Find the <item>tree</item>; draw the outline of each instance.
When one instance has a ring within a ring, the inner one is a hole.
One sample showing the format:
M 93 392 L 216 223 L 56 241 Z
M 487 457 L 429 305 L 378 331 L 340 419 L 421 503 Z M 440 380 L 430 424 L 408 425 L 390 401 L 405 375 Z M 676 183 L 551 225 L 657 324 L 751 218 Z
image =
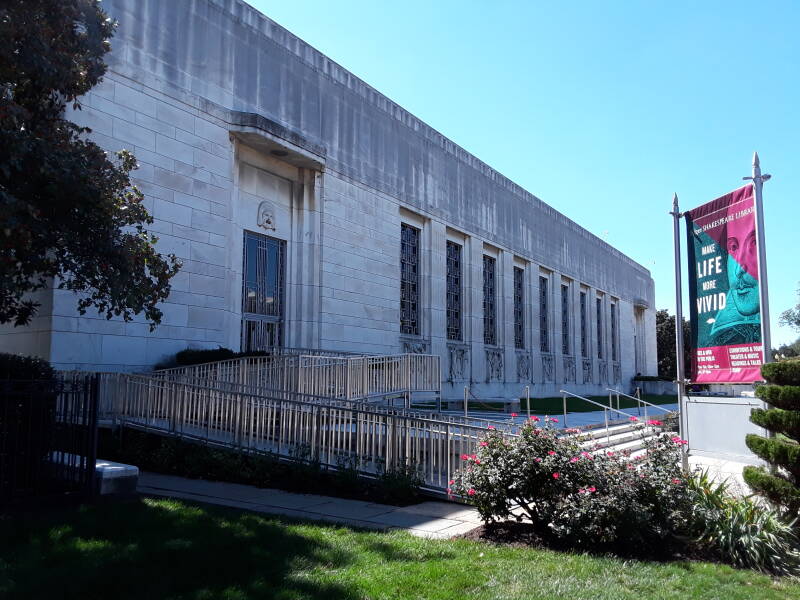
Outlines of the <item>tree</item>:
M 787 325 L 793 327 L 795 330 L 800 331 L 800 300 L 797 305 L 793 308 L 788 309 L 781 314 L 780 321 L 780 325 Z M 800 289 L 798 289 L 798 294 L 800 297 Z
M 658 376 L 677 380 L 677 369 L 675 335 L 675 316 L 669 314 L 668 310 L 659 310 L 656 314 L 656 333 L 658 364 Z M 691 366 L 691 334 L 689 322 L 683 319 L 684 370 L 687 375 Z
M 66 105 L 80 110 L 79 98 L 100 81 L 107 68 L 103 60 L 116 24 L 100 9 L 98 0 L 5 0 L 0 8 L 0 323 L 27 324 L 39 306 L 28 294 L 51 285 L 81 293 L 76 303 L 82 315 L 91 306 L 110 318 L 115 315 L 128 319 L 143 311 L 152 328 L 161 321 L 161 312 L 156 305 L 168 297 L 171 279 L 181 266 L 173 255 L 161 256 L 155 249 L 156 238 L 143 227 L 153 221 L 142 204 L 143 196 L 130 182 L 130 172 L 137 167 L 134 156 L 122 150 L 113 162 L 85 135 L 91 131 L 63 118 Z
M 765 364 L 761 370 L 762 375 L 770 385 L 758 386 L 756 390 L 757 396 L 773 407 L 768 409 L 754 409 L 751 414 L 751 422 L 773 433 L 771 437 L 767 438 L 754 434 L 746 435 L 746 445 L 757 455 L 774 467 L 769 471 L 760 467 L 745 467 L 743 474 L 745 480 L 752 489 L 786 511 L 787 516 L 796 516 L 800 511 L 800 360 L 795 359 Z
M 772 355 L 782 358 L 789 358 L 800 357 L 800 338 L 799 338 L 790 344 L 784 344 L 777 348 L 772 350 Z

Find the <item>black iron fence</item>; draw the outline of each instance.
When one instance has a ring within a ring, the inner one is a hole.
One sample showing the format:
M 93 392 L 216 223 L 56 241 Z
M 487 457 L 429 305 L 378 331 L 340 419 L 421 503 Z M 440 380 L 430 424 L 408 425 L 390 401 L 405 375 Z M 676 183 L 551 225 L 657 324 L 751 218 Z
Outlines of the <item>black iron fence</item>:
M 0 508 L 33 503 L 87 498 L 93 495 L 96 455 L 98 400 L 98 375 L 69 373 L 47 381 L 0 380 Z

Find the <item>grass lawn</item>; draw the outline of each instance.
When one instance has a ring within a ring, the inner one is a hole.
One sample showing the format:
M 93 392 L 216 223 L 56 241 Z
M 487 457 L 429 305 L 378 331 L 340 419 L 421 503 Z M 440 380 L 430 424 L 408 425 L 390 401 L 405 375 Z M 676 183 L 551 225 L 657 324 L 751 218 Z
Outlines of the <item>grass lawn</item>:
M 276 518 L 173 501 L 144 499 L 128 503 L 102 505 L 0 519 L 0 598 L 115 599 L 157 600 L 164 598 L 207 599 L 413 599 L 526 599 L 546 598 L 591 599 L 723 599 L 727 600 L 800 599 L 800 584 L 707 563 L 678 562 L 665 564 L 592 557 L 523 548 L 502 547 L 464 540 L 436 541 L 417 539 L 403 532 L 383 533 L 356 531 L 332 525 L 288 522 Z

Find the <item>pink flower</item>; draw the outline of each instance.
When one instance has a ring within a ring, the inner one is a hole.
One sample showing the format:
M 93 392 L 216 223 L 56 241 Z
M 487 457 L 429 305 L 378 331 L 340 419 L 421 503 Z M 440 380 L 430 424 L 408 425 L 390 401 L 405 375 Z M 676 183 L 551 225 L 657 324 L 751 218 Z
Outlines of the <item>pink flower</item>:
M 560 473 L 556 472 L 557 473 L 553 473 L 552 476 L 554 479 L 558 479 L 560 477 Z
M 455 482 L 454 480 L 450 480 L 448 483 L 449 485 L 453 485 Z
M 630 418 L 629 416 L 629 421 L 633 422 L 637 422 L 639 418 L 632 416 Z
M 482 447 L 487 447 L 488 445 L 488 443 L 484 441 L 481 441 L 479 445 Z
M 447 494 L 450 496 L 452 495 L 452 491 L 451 488 L 448 487 L 446 490 Z
M 468 457 L 472 459 L 473 460 L 475 460 L 477 456 L 475 455 L 477 454 L 473 454 Z
M 462 460 L 468 460 L 469 458 L 470 457 L 466 454 L 462 454 L 461 457 Z
M 551 450 L 552 451 L 548 451 L 548 455 L 550 455 L 551 456 L 556 454 L 556 452 Z
M 589 493 L 597 492 L 596 491 L 596 487 L 592 486 L 587 488 L 586 487 L 586 492 Z
M 647 425 L 656 426 L 660 426 L 664 424 L 662 422 L 657 420 L 652 419 L 647 421 Z
M 579 458 L 580 457 L 574 457 L 570 459 L 570 463 L 574 463 L 578 462 Z
M 677 485 L 681 483 L 681 480 L 677 478 L 673 478 L 675 479 L 672 479 L 672 483 Z
M 490 425 L 486 428 L 489 430 L 495 430 L 495 427 L 491 425 Z
M 611 457 L 612 455 L 613 457 L 614 453 L 613 451 L 610 451 L 606 452 L 607 456 Z
M 589 452 L 583 451 L 580 453 L 582 457 L 589 458 L 592 456 L 588 453 Z
M 470 488 L 467 493 L 468 493 L 469 496 L 473 496 L 477 493 L 476 492 L 474 489 Z
M 581 488 L 578 491 L 579 494 L 581 494 L 585 493 L 585 490 Z
M 551 418 L 550 420 L 555 423 L 557 423 L 560 421 L 556 418 Z
M 512 413 L 509 415 L 513 418 L 517 417 L 519 415 L 516 413 Z
M 539 457 L 535 457 L 534 460 L 535 462 L 540 463 L 542 460 L 543 459 Z
M 534 422 L 539 422 L 540 420 L 541 419 L 537 416 L 532 416 L 531 415 L 530 420 Z
M 682 439 L 678 436 L 675 436 L 671 438 L 672 442 L 678 445 L 684 445 L 682 444 L 688 445 L 688 441 Z
M 634 465 L 630 464 L 628 464 L 627 467 L 628 470 L 633 470 L 635 468 Z
M 481 463 L 480 459 L 476 459 L 478 458 L 474 459 L 475 464 L 481 464 Z

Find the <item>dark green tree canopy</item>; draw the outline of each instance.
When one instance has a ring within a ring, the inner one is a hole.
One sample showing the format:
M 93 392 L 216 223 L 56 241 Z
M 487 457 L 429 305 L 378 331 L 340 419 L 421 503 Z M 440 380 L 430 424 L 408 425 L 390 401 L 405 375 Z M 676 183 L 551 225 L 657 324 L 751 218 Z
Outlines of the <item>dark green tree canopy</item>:
M 81 293 L 76 302 L 81 313 L 93 306 L 110 318 L 116 314 L 128 320 L 142 311 L 153 327 L 162 318 L 157 304 L 167 298 L 170 288 L 169 282 L 180 266 L 174 256 L 160 256 L 155 249 L 156 239 L 144 227 L 153 222 L 142 203 L 143 196 L 130 182 L 130 172 L 137 167 L 134 156 L 122 150 L 113 161 L 85 135 L 90 131 L 63 118 L 67 105 L 80 110 L 79 98 L 99 82 L 106 70 L 104 55 L 109 51 L 115 23 L 102 11 L 97 0 L 4 0 L 0 5 L 0 323 L 27 324 L 39 307 L 27 294 L 50 285 Z
M 656 312 L 656 335 L 658 362 L 658 377 L 677 379 L 676 341 L 675 334 L 675 317 L 665 309 Z M 684 319 L 683 324 L 684 364 L 684 372 L 688 378 L 691 366 L 690 331 L 690 323 Z

